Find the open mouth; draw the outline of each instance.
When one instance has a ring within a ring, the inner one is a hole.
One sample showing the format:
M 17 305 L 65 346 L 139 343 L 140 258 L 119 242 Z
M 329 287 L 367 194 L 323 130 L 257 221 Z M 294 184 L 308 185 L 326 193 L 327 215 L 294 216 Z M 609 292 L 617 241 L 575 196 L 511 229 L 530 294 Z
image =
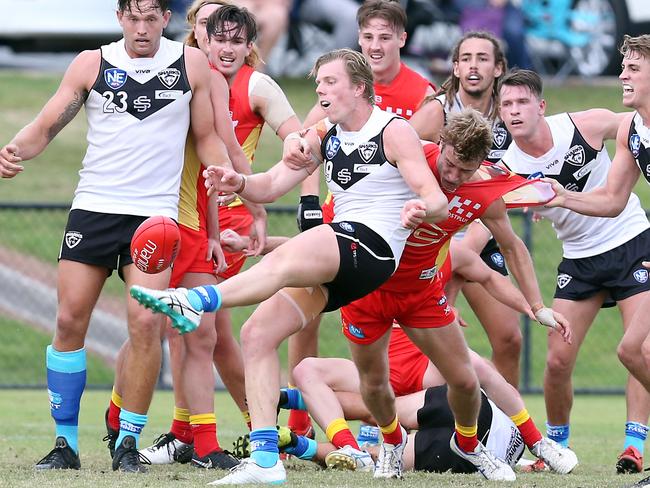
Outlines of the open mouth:
M 320 105 L 323 109 L 327 109 L 332 104 L 329 101 L 323 100 L 321 102 L 320 100 Z
M 623 93 L 625 94 L 629 94 L 634 93 L 634 89 L 631 85 L 627 84 L 623 84 L 622 89 L 623 87 Z

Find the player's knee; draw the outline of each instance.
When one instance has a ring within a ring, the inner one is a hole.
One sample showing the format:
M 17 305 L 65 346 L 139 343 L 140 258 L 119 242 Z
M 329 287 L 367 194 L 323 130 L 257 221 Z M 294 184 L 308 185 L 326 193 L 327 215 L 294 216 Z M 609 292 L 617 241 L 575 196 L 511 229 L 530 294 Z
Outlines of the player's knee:
M 571 376 L 575 363 L 573 358 L 565 355 L 551 352 L 547 358 L 546 369 L 549 376 L 554 377 L 566 377 Z
M 293 381 L 296 387 L 302 390 L 316 379 L 319 375 L 318 358 L 309 357 L 300 361 L 297 366 L 294 367 L 292 374 Z
M 472 368 L 469 368 L 464 375 L 458 374 L 448 380 L 448 388 L 454 390 L 458 393 L 468 396 L 475 394 L 480 389 L 479 381 L 477 375 Z
M 240 339 L 242 351 L 246 358 L 250 358 L 255 356 L 260 352 L 277 349 L 278 345 L 269 334 L 269 325 L 266 321 L 258 320 L 253 314 L 246 322 L 243 326 L 240 333 Z
M 496 355 L 506 355 L 509 357 L 519 357 L 522 347 L 523 337 L 519 328 L 517 328 L 499 336 L 498 340 L 493 342 L 493 350 Z
M 87 314 L 75 313 L 74 311 L 65 309 L 60 309 L 57 313 L 57 327 L 56 332 L 57 340 L 65 344 L 74 341 L 76 342 L 81 341 L 83 344 L 85 330 L 89 319 Z
M 622 364 L 626 366 L 629 369 L 633 369 L 635 364 L 639 361 L 643 361 L 643 357 L 644 353 L 643 349 L 643 345 L 640 345 L 635 341 L 626 340 L 625 335 L 617 347 L 617 355 Z

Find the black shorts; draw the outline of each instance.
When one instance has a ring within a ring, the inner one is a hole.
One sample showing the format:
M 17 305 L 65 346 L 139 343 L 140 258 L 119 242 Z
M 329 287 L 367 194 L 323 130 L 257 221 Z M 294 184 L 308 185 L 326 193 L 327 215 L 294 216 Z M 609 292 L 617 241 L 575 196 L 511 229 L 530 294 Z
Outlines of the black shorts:
M 449 471 L 456 473 L 476 473 L 476 467 L 472 464 L 451 451 L 450 440 L 455 430 L 454 418 L 447 400 L 447 384 L 436 387 L 426 389 L 424 405 L 418 410 L 417 415 L 419 429 L 415 436 L 415 446 L 414 450 L 415 460 L 414 466 L 415 470 L 441 473 Z M 492 421 L 492 409 L 485 394 L 481 391 L 481 404 L 478 421 L 478 439 L 485 444 Z
M 492 269 L 507 277 L 508 275 L 505 260 L 495 239 L 491 238 L 480 253 L 480 256 L 487 265 Z
M 147 217 L 93 212 L 79 209 L 75 209 L 70 211 L 58 260 L 68 260 L 107 268 L 109 276 L 114 269 L 119 269 L 131 263 L 130 246 L 131 239 L 136 229 Z
M 330 282 L 323 285 L 328 289 L 328 300 L 324 312 L 336 310 L 345 305 L 364 296 L 373 291 L 390 278 L 396 268 L 396 264 L 391 248 L 384 239 L 368 227 L 357 222 L 339 222 L 330 224 L 336 235 L 339 249 L 340 259 L 339 269 L 334 279 Z
M 646 291 L 650 290 L 649 271 L 640 263 L 645 260 L 650 260 L 650 228 L 627 242 L 613 249 L 591 257 L 572 259 L 563 258 L 558 267 L 556 291 L 554 297 L 574 301 L 584 300 L 604 290 L 608 292 L 608 297 L 602 307 L 614 306 L 616 302 Z

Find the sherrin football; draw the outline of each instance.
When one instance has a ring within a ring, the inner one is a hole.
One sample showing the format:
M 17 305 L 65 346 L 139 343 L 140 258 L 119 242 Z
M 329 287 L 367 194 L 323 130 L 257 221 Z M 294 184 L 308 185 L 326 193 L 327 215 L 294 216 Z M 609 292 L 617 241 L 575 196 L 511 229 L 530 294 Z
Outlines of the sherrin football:
M 179 252 L 180 246 L 180 232 L 177 224 L 171 218 L 164 216 L 152 216 L 143 221 L 136 230 L 131 241 L 131 254 L 133 262 L 138 269 L 149 274 L 159 273 L 170 267 Z

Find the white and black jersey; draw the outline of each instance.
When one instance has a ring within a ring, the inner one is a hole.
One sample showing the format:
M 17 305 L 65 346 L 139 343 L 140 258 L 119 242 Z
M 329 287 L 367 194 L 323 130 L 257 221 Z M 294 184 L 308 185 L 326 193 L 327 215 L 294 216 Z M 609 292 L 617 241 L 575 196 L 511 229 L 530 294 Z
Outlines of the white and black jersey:
M 597 149 L 591 147 L 582 136 L 568 113 L 545 117 L 552 133 L 553 147 L 545 154 L 536 158 L 525 153 L 513 142 L 501 160 L 514 172 L 528 178 L 546 177 L 555 179 L 569 191 L 586 192 L 604 185 L 606 181 L 611 162 L 605 146 Z M 630 240 L 650 227 L 638 197 L 632 193 L 622 214 L 614 218 L 605 218 L 585 216 L 567 209 L 536 207 L 535 211 L 551 221 L 559 239 L 563 242 L 563 254 L 565 258 L 574 259 L 594 256 L 610 250 Z
M 72 207 L 89 211 L 142 216 L 163 215 L 177 219 L 178 196 L 185 144 L 190 120 L 189 105 L 192 95 L 186 71 L 183 44 L 162 37 L 159 49 L 152 58 L 132 58 L 128 56 L 123 40 L 101 47 L 101 63 L 99 73 L 85 103 L 88 126 L 88 145 Z
M 498 162 L 502 157 L 512 141 L 512 137 L 504 124 L 501 120 L 497 119 L 492 123 L 493 140 L 492 145 L 488 154 L 487 161 L 494 163 Z M 454 98 L 453 103 L 448 105 L 445 94 L 441 94 L 434 99 L 442 104 L 445 120 L 445 125 L 447 122 L 447 118 L 450 113 L 456 113 L 461 111 L 465 108 L 457 94 Z
M 634 158 L 640 170 L 642 175 L 650 185 L 650 129 L 644 125 L 640 114 L 636 112 L 633 117 L 629 131 L 628 138 L 628 147 Z
M 334 198 L 334 222 L 361 222 L 382 237 L 390 247 L 397 266 L 410 230 L 402 226 L 400 215 L 404 204 L 408 199 L 417 198 L 402 177 L 397 167 L 388 161 L 384 152 L 383 141 L 383 130 L 396 116 L 374 107 L 370 117 L 361 130 L 353 132 L 343 131 L 339 125 L 331 125 L 328 120 L 328 131 L 322 141 L 321 147 L 326 182 Z

